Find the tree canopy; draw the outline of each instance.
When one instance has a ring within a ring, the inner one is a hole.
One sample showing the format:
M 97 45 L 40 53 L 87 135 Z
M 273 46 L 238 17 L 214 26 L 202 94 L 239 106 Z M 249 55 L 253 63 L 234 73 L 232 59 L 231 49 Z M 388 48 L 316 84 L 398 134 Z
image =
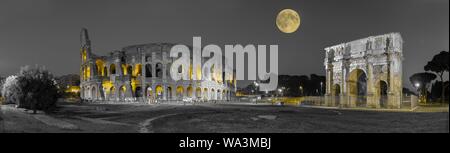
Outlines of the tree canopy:
M 21 68 L 21 69 L 17 76 L 11 76 L 7 78 L 4 85 L 3 84 L 2 92 L 7 103 L 15 103 L 21 108 L 32 109 L 35 113 L 37 109 L 38 110 L 50 111 L 55 107 L 57 99 L 59 96 L 57 90 L 57 85 L 55 80 L 52 74 L 48 71 L 41 67 L 32 68 L 28 66 L 26 66 Z
M 427 72 L 423 72 L 421 73 L 416 73 L 414 74 L 409 78 L 411 83 L 414 85 L 419 84 L 419 88 L 424 88 L 432 81 L 438 77 L 435 74 Z
M 430 61 L 424 66 L 424 70 L 426 71 L 430 71 L 435 73 L 439 76 L 441 84 L 438 85 L 441 87 L 441 102 L 445 102 L 445 90 L 448 86 L 448 84 L 443 84 L 441 83 L 445 81 L 444 80 L 443 76 L 445 72 L 449 72 L 449 52 L 447 51 L 441 51 L 441 52 L 433 57 L 431 61 Z
M 427 63 L 424 67 L 425 72 L 426 71 L 430 71 L 438 73 L 442 73 L 446 71 L 448 72 L 449 70 L 449 52 L 447 51 L 441 51 L 440 53 L 434 56 L 432 60 Z

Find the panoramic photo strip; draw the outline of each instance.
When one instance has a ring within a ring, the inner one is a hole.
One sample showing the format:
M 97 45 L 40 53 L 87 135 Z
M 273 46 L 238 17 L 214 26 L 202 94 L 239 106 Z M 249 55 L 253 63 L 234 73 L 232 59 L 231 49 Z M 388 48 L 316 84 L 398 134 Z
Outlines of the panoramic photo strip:
M 147 139 L 147 144 L 180 152 L 270 152 L 285 148 L 296 148 L 300 143 L 289 139 L 309 140 L 321 133 L 357 133 L 381 135 L 395 133 L 449 133 L 449 0 L 132 0 L 128 1 L 108 0 L 0 0 L 0 136 L 24 133 L 61 133 L 75 135 L 82 133 L 94 133 L 91 141 L 96 141 L 98 134 L 135 133 Z M 340 141 L 329 136 L 319 140 Z

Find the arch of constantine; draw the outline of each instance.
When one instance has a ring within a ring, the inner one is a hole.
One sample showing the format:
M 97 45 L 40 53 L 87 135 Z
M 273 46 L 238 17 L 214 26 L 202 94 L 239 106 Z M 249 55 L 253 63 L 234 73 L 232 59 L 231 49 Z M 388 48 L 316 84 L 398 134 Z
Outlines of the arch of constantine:
M 345 43 L 340 44 L 325 48 L 326 54 L 324 62 L 326 73 L 326 94 L 325 98 L 327 106 L 350 107 L 390 108 L 400 108 L 402 99 L 402 59 L 403 61 L 402 49 L 403 40 L 399 33 L 391 33 L 382 35 L 373 36 Z

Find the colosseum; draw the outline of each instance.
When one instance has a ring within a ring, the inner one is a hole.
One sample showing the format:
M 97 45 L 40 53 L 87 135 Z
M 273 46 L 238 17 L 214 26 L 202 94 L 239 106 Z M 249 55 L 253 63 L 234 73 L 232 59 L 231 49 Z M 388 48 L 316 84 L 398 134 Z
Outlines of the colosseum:
M 224 100 L 225 101 L 231 100 L 236 90 L 236 79 L 224 80 L 221 74 L 215 73 L 214 66 L 208 73 L 211 77 L 203 77 L 199 80 L 192 79 L 192 64 L 189 70 L 190 79 L 174 81 L 170 76 L 169 71 L 171 65 L 175 59 L 169 57 L 171 48 L 176 44 L 164 43 L 152 43 L 128 46 L 119 50 L 113 51 L 107 56 L 98 56 L 92 52 L 87 29 L 83 28 L 80 35 L 81 47 L 80 53 L 81 57 L 80 76 L 80 96 L 83 101 L 96 102 L 148 102 L 152 103 L 156 102 L 177 101 L 183 100 L 196 101 Z M 202 72 L 198 70 L 197 75 L 200 76 Z M 202 59 L 202 63 L 206 60 Z

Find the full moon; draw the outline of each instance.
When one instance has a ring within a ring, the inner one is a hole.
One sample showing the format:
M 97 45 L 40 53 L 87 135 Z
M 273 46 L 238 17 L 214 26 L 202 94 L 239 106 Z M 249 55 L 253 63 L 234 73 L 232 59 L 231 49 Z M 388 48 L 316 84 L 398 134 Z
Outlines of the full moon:
M 291 9 L 285 9 L 280 12 L 279 12 L 277 17 L 276 20 L 276 24 L 279 30 L 285 33 L 292 33 L 296 31 L 299 28 L 300 24 L 300 15 L 295 11 Z

